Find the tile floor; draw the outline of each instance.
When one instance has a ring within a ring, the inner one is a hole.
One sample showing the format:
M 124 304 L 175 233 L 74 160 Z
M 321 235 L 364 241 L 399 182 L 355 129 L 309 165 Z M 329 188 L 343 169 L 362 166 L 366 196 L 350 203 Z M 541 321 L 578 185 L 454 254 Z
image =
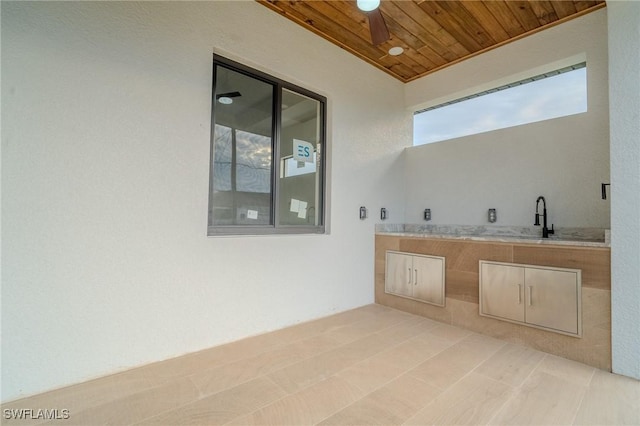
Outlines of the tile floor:
M 265 424 L 288 425 L 321 424 L 393 425 L 460 424 L 518 424 L 640 425 L 640 382 L 598 370 L 585 365 L 378 305 L 371 305 L 163 362 L 153 364 L 3 405 L 2 409 L 69 409 L 69 419 L 49 422 L 66 425 L 162 425 Z M 42 424 L 46 421 L 5 419 L 2 424 Z

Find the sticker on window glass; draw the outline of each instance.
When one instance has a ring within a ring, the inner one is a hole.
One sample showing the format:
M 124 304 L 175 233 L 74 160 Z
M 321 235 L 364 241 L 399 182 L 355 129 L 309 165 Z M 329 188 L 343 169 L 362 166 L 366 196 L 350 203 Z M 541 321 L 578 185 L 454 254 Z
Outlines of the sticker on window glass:
M 293 157 L 295 161 L 306 163 L 313 163 L 314 161 L 313 152 L 314 154 L 314 149 L 312 144 L 308 142 L 296 139 L 293 139 Z
M 298 218 L 305 219 L 306 219 L 307 213 L 307 202 L 303 201 L 300 201 L 299 203 Z
M 247 218 L 250 219 L 258 219 L 258 211 L 254 210 L 247 210 Z
M 298 213 L 300 208 L 300 201 L 296 199 L 291 199 L 290 207 L 290 211 L 296 213 Z

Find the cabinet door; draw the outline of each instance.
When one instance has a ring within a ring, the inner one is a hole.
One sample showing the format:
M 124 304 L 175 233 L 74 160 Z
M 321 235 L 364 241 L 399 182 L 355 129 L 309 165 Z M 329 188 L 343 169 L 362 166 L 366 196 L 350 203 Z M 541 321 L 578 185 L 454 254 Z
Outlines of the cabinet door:
M 385 292 L 410 297 L 412 297 L 413 278 L 412 260 L 412 256 L 391 252 L 387 252 L 386 263 Z
M 444 259 L 435 257 L 431 257 L 413 256 L 413 298 L 425 301 L 436 305 L 445 306 L 444 281 Z
M 579 334 L 579 310 L 578 305 L 579 299 L 577 272 L 533 268 L 527 267 L 525 271 L 525 278 L 526 290 L 525 294 L 526 306 L 526 316 L 525 321 L 530 324 L 536 325 L 574 334 Z
M 481 262 L 480 281 L 480 313 L 486 315 L 498 317 L 515 321 L 524 322 L 525 318 L 524 313 L 524 302 L 523 295 L 525 275 L 522 267 L 511 266 Z

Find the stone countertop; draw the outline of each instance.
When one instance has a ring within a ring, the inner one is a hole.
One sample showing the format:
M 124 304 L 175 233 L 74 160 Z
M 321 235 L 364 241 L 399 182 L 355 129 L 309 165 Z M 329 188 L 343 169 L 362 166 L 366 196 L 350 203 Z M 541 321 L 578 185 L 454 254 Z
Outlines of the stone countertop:
M 460 240 L 549 245 L 607 248 L 611 246 L 608 240 L 608 230 L 597 228 L 556 228 L 556 234 L 546 239 L 540 238 L 540 228 L 528 227 L 512 227 L 452 225 L 422 225 L 398 224 L 388 225 L 376 225 L 376 234 L 394 236 L 420 238 L 449 239 Z

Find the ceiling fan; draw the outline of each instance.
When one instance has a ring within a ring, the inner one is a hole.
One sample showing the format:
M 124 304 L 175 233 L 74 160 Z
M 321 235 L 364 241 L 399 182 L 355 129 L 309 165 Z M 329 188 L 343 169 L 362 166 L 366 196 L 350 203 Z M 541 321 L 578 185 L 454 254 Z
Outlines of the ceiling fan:
M 390 39 L 390 36 L 384 19 L 379 9 L 380 0 L 357 0 L 357 5 L 359 9 L 367 13 L 368 17 L 372 43 L 377 46 Z
M 221 93 L 216 95 L 216 100 L 221 103 L 224 104 L 231 104 L 233 101 L 232 97 L 233 98 L 242 96 L 240 92 L 236 91 L 232 91 L 234 92 Z

